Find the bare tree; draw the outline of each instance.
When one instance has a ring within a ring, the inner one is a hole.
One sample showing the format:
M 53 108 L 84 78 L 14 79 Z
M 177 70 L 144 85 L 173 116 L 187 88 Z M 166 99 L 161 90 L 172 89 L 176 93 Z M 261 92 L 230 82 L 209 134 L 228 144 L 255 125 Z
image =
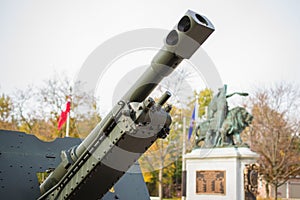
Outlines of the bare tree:
M 65 137 L 65 129 L 57 130 L 58 119 L 60 115 L 66 104 L 68 98 L 71 98 L 70 125 L 70 136 L 75 137 L 80 137 L 82 138 L 88 135 L 89 133 L 96 125 L 101 119 L 97 111 L 97 107 L 96 98 L 90 93 L 80 90 L 81 83 L 78 82 L 72 83 L 69 78 L 65 76 L 61 77 L 56 75 L 50 79 L 46 80 L 44 85 L 38 89 L 38 100 L 41 106 L 40 110 L 43 110 L 43 118 L 48 120 L 54 129 L 52 130 L 54 137 Z M 73 92 L 73 88 L 77 88 L 77 90 Z
M 37 87 L 38 86 L 29 86 L 24 90 L 18 90 L 13 94 L 14 112 L 18 122 L 19 130 L 33 134 L 44 140 L 52 140 L 58 137 L 65 137 L 65 127 L 58 131 L 57 127 L 58 119 L 66 104 L 68 98 L 70 97 L 72 101 L 70 116 L 70 136 L 83 138 L 92 130 L 101 119 L 97 111 L 97 105 L 96 98 L 91 94 L 79 90 L 73 91 L 73 87 L 80 88 L 80 83 L 72 83 L 68 77 L 64 76 L 62 77 L 57 74 L 45 81 Z
M 299 103 L 300 94 L 298 88 L 292 84 L 282 83 L 269 89 L 262 89 L 257 91 L 251 99 L 252 113 L 254 117 L 251 127 L 249 130 L 251 148 L 256 152 L 260 154 L 259 164 L 260 166 L 260 173 L 266 182 L 266 187 L 267 197 L 269 197 L 268 185 L 270 184 L 274 189 L 275 195 L 275 199 L 277 199 L 277 189 L 290 178 L 300 174 L 300 153 L 298 145 L 299 145 Z
M 32 86 L 28 86 L 23 90 L 19 89 L 14 92 L 12 96 L 12 98 L 14 106 L 14 113 L 18 122 L 18 126 L 20 131 L 23 131 L 28 133 L 32 133 L 33 131 L 36 119 L 37 107 L 34 103 L 36 95 L 35 94 L 35 88 Z

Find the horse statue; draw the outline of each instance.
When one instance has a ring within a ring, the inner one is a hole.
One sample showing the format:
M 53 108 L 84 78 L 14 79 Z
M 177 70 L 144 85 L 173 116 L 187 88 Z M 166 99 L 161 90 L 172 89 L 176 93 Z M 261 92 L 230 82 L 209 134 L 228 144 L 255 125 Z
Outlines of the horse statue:
M 226 96 L 227 87 L 225 84 L 224 87 L 219 89 L 218 95 L 215 95 L 208 107 L 207 115 L 207 119 L 199 124 L 196 129 L 196 146 L 200 147 L 230 146 L 228 145 L 242 145 L 242 141 L 240 135 L 243 130 L 251 123 L 253 118 L 251 114 L 247 112 L 246 108 L 240 107 L 236 107 L 228 111 L 227 99 L 235 94 L 238 94 L 242 96 L 247 96 L 247 93 L 234 93 Z
M 228 114 L 223 122 L 220 130 L 222 139 L 222 140 L 218 143 L 223 145 L 227 144 L 236 145 L 241 145 L 242 141 L 240 135 L 243 130 L 248 126 L 249 126 L 252 121 L 253 117 L 250 113 L 248 113 L 246 109 L 242 107 L 235 107 L 228 112 Z

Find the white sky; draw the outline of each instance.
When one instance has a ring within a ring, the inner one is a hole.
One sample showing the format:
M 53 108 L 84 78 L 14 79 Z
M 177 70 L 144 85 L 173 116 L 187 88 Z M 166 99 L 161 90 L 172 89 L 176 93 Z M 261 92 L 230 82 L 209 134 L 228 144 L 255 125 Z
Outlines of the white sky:
M 229 0 L 225 1 L 217 0 L 153 0 L 147 1 L 137 0 L 115 1 L 63 1 L 53 0 L 49 1 L 43 0 L 38 1 L 28 0 L 19 1 L 11 0 L 0 0 L 0 92 L 8 92 L 16 88 L 22 88 L 29 84 L 38 84 L 41 80 L 49 78 L 55 71 L 75 75 L 91 52 L 103 42 L 115 35 L 128 31 L 141 28 L 154 28 L 171 29 L 189 8 L 208 17 L 217 29 L 205 43 L 203 47 L 214 62 L 224 83 L 228 84 L 229 90 L 247 91 L 254 86 L 269 84 L 278 81 L 294 81 L 299 83 L 300 65 L 300 0 Z

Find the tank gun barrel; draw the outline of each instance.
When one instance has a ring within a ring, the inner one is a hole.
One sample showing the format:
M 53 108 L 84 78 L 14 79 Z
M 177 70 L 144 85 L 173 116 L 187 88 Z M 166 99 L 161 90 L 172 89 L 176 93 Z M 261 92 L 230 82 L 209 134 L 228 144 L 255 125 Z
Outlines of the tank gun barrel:
M 135 102 L 140 102 L 144 100 L 152 91 L 159 83 L 163 78 L 167 76 L 180 64 L 183 59 L 189 59 L 194 53 L 205 41 L 214 30 L 214 27 L 210 21 L 204 16 L 198 14 L 190 10 L 188 10 L 175 27 L 169 33 L 165 39 L 165 44 L 159 51 L 152 60 L 151 65 L 131 88 L 123 97 L 122 99 L 126 101 Z
M 190 58 L 194 53 L 209 36 L 214 30 L 212 23 L 205 17 L 189 10 L 181 19 L 171 32 L 170 31 L 165 40 L 165 44 L 159 51 L 153 59 L 150 65 L 143 74 L 129 90 L 113 108 L 109 114 L 101 121 L 81 144 L 66 151 L 63 151 L 61 155 L 62 161 L 59 165 L 49 176 L 40 187 L 42 195 L 39 199 L 87 199 L 99 199 L 109 190 L 150 146 L 157 138 L 165 138 L 169 132 L 169 127 L 172 121 L 169 113 L 171 106 L 164 110 L 163 105 L 172 94 L 166 92 L 156 104 L 148 95 L 152 92 L 162 79 L 172 73 L 182 60 Z

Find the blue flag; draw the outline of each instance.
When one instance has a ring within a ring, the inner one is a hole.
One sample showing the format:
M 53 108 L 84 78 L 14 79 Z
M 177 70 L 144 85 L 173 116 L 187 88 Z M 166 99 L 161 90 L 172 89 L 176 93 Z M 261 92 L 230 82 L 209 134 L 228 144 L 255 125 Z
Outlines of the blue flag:
M 192 135 L 193 130 L 195 126 L 196 122 L 195 119 L 196 121 L 196 104 L 195 107 L 194 107 L 190 122 L 190 124 L 188 134 L 188 139 L 189 141 Z

